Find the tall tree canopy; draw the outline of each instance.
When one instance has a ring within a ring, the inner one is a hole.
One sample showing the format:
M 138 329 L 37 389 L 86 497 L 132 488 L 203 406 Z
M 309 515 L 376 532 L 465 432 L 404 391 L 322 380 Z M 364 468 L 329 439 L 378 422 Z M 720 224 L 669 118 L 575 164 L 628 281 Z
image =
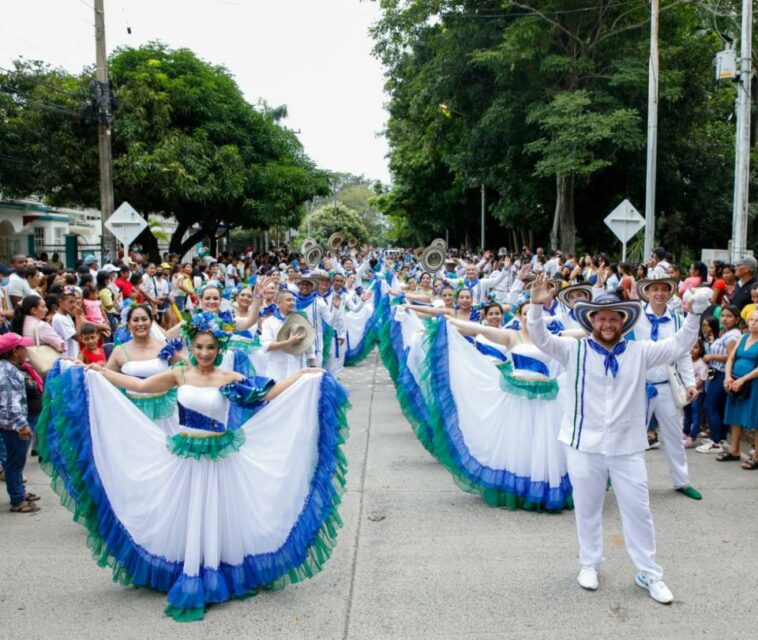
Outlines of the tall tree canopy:
M 491 239 L 513 245 L 528 240 L 531 234 L 567 251 L 613 246 L 613 239 L 601 220 L 626 196 L 642 208 L 645 190 L 645 150 L 649 41 L 649 3 L 645 1 L 590 0 L 500 1 L 454 0 L 382 0 L 383 18 L 374 26 L 375 52 L 385 65 L 390 115 L 387 128 L 394 188 L 376 199 L 377 206 L 389 217 L 400 240 L 424 242 L 448 230 L 454 244 L 478 235 L 480 185 L 485 185 L 489 216 L 502 226 Z M 731 119 L 735 88 L 713 84 L 712 59 L 724 46 L 711 12 L 698 5 L 677 0 L 662 0 L 657 212 L 659 241 L 676 250 L 706 246 L 726 247 L 730 227 L 734 129 Z
M 158 42 L 137 49 L 127 48 L 115 51 L 108 62 L 118 107 L 112 129 L 115 202 L 126 200 L 143 213 L 158 213 L 174 216 L 179 224 L 171 239 L 170 250 L 183 253 L 201 238 L 214 237 L 221 225 L 233 228 L 266 228 L 271 225 L 297 226 L 304 212 L 303 202 L 328 191 L 327 173 L 318 170 L 306 156 L 295 134 L 279 124 L 287 110 L 248 103 L 228 70 L 204 62 L 188 49 L 173 50 Z M 32 148 L 40 155 L 40 170 L 7 172 L 0 155 L 0 188 L 9 193 L 22 196 L 35 193 L 57 204 L 96 206 L 99 202 L 96 132 L 58 114 L 35 108 L 27 97 L 46 91 L 51 79 L 84 91 L 89 73 L 75 79 L 39 64 L 17 63 L 15 71 L 0 78 L 7 98 L 0 105 L 8 116 L 0 124 L 0 141 L 13 140 L 11 156 L 23 158 Z M 157 248 L 149 228 L 140 239 Z M 49 149 L 39 148 L 39 139 L 57 141 Z

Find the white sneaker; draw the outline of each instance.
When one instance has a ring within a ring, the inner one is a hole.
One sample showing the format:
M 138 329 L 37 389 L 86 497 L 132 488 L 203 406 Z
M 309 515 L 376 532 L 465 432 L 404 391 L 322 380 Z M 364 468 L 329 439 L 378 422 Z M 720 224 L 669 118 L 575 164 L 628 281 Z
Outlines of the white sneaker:
M 577 579 L 577 581 L 581 587 L 587 590 L 597 590 L 598 586 L 598 579 L 597 568 L 592 565 L 586 565 L 582 567 Z
M 662 580 L 658 579 L 658 580 L 648 578 L 641 573 L 638 573 L 635 578 L 635 581 L 638 586 L 644 589 L 648 590 L 650 596 L 659 603 L 666 604 L 670 604 L 673 600 L 673 595 L 669 589 Z
M 716 454 L 722 452 L 722 448 L 720 445 L 709 440 L 703 444 L 695 448 L 696 453 L 709 454 Z

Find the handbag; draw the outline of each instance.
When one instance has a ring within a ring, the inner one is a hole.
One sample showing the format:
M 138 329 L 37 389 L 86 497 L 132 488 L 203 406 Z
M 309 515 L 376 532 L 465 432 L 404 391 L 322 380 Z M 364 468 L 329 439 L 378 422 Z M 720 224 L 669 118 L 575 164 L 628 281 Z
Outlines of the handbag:
M 745 400 L 750 398 L 752 384 L 752 380 L 750 380 L 741 387 L 739 391 L 733 391 L 731 390 L 727 391 L 727 394 L 735 399 L 741 400 Z
M 48 345 L 41 345 L 39 335 L 39 321 L 35 326 L 34 335 L 36 344 L 27 348 L 27 352 L 30 363 L 37 373 L 44 378 L 52 367 L 56 360 L 60 357 L 60 353 L 56 350 Z
M 681 409 L 689 403 L 686 387 L 680 375 L 675 366 L 670 365 L 667 367 L 668 371 L 668 378 L 674 403 L 677 408 Z

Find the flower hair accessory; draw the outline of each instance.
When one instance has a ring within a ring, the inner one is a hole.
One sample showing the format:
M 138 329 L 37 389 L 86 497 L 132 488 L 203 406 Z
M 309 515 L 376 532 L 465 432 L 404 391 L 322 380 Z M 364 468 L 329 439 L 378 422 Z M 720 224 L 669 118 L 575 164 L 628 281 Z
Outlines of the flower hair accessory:
M 227 318 L 218 315 L 210 312 L 201 312 L 193 315 L 185 312 L 184 323 L 181 330 L 183 334 L 189 342 L 197 335 L 203 333 L 207 333 L 213 336 L 219 343 L 220 348 L 223 352 L 227 347 L 232 337 L 234 328 Z

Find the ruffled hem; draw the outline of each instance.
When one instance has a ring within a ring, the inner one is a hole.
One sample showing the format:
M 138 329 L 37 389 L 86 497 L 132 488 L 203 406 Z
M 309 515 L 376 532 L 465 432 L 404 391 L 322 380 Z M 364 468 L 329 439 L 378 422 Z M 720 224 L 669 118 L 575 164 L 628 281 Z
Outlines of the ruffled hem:
M 337 530 L 342 524 L 337 510 L 345 484 L 347 464 L 341 449 L 347 430 L 346 411 L 349 406 L 346 391 L 329 374 L 324 374 L 320 383 L 318 458 L 304 505 L 285 542 L 274 552 L 246 556 L 240 565 L 222 565 L 213 568 L 201 567 L 201 576 L 186 576 L 182 571 L 183 563 L 156 556 L 136 543 L 115 515 L 103 487 L 93 456 L 87 393 L 83 368 L 75 367 L 62 371 L 59 360 L 48 375 L 43 410 L 38 424 L 39 446 L 43 469 L 51 476 L 51 484 L 65 507 L 72 511 L 75 520 L 88 529 L 88 544 L 98 565 L 111 567 L 114 581 L 124 584 L 152 588 L 169 594 L 167 613 L 177 620 L 196 620 L 202 618 L 206 604 L 253 595 L 260 588 L 279 588 L 315 575 L 323 566 L 336 543 Z
M 224 458 L 240 449 L 245 441 L 245 435 L 243 430 L 239 429 L 234 431 L 226 431 L 222 434 L 217 436 L 199 437 L 186 435 L 180 433 L 168 438 L 168 447 L 172 454 L 181 457 L 198 459 L 203 458 L 214 460 Z
M 383 311 L 380 307 L 382 299 L 381 288 L 381 283 L 377 282 L 374 286 L 374 308 L 371 316 L 367 321 L 364 327 L 363 334 L 358 344 L 354 347 L 347 349 L 345 357 L 345 366 L 356 366 L 366 358 L 371 352 L 379 340 L 379 335 L 380 315 Z
M 152 420 L 165 419 L 174 415 L 177 409 L 177 394 L 176 389 L 172 389 L 163 394 L 145 397 L 133 395 L 125 391 L 122 391 L 131 402 L 147 417 Z
M 488 506 L 554 512 L 573 508 L 572 487 L 567 473 L 562 476 L 557 486 L 550 486 L 548 482 L 517 475 L 506 469 L 497 469 L 481 464 L 469 451 L 459 427 L 457 406 L 450 387 L 447 333 L 447 325 L 441 318 L 429 326 L 425 339 L 427 343 L 427 354 L 424 366 L 425 374 L 430 376 L 437 409 L 430 414 L 434 452 L 437 458 L 454 477 L 457 484 L 466 491 L 480 495 Z
M 557 398 L 559 390 L 559 386 L 557 380 L 553 379 L 544 381 L 540 380 L 532 380 L 515 377 L 513 373 L 513 366 L 511 362 L 506 362 L 497 366 L 502 375 L 500 382 L 501 389 L 506 392 L 516 396 L 532 399 L 553 400 Z
M 435 456 L 433 441 L 433 432 L 430 426 L 430 408 L 424 400 L 425 395 L 407 365 L 408 351 L 403 345 L 401 324 L 393 319 L 383 322 L 380 332 L 379 350 L 384 365 L 387 369 L 395 386 L 396 395 L 402 411 L 422 445 L 430 453 Z

